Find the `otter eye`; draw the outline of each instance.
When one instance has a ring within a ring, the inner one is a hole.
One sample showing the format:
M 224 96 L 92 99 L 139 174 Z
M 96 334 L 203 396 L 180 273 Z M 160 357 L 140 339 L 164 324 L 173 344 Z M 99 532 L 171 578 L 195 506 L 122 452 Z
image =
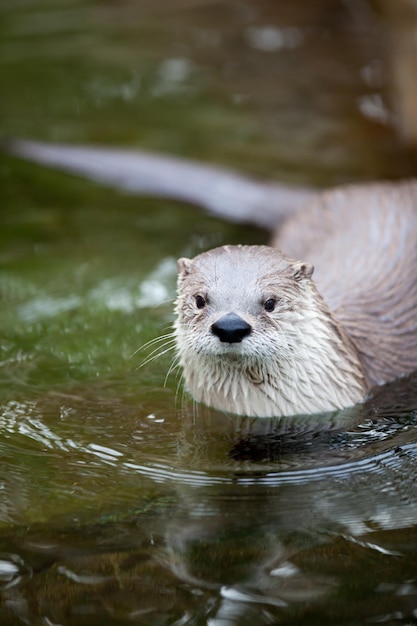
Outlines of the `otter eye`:
M 264 308 L 267 312 L 271 312 L 270 313 L 274 311 L 276 304 L 276 300 L 272 298 L 269 299 L 264 302 Z
M 200 295 L 196 295 L 198 296 L 195 296 L 195 300 L 197 308 L 200 309 L 204 308 L 206 302 L 205 298 Z

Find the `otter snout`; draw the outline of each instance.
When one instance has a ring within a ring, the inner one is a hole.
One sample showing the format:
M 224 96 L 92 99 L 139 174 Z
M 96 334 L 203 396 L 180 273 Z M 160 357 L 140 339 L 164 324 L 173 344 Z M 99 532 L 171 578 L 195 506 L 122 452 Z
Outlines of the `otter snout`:
M 238 343 L 242 341 L 242 339 L 250 334 L 252 329 L 250 325 L 246 322 L 238 315 L 232 312 L 223 316 L 214 323 L 211 327 L 211 332 L 220 339 L 221 342 L 234 343 Z

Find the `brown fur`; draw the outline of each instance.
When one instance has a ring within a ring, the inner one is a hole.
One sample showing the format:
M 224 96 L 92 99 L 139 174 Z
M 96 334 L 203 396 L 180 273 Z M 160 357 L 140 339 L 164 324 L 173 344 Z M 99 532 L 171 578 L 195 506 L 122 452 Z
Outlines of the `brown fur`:
M 204 253 L 193 260 L 180 260 L 176 326 L 177 346 L 186 382 L 194 398 L 219 409 L 259 416 L 322 411 L 348 406 L 361 400 L 374 385 L 390 381 L 417 368 L 417 183 L 354 186 L 323 193 L 287 220 L 275 235 L 272 248 L 257 246 L 228 246 Z M 251 326 L 251 333 L 239 343 L 222 343 L 213 336 L 213 324 L 231 311 Z M 267 315 L 260 304 L 272 295 L 279 302 L 273 314 Z M 203 310 L 196 308 L 195 299 L 200 294 L 207 302 Z M 293 261 L 276 248 L 284 250 L 299 261 Z M 316 266 L 313 282 L 311 275 L 310 262 Z
M 397 184 L 381 183 L 348 187 L 326 192 L 289 220 L 274 238 L 273 245 L 283 249 L 292 256 L 304 258 L 315 265 L 315 278 L 318 288 L 331 310 L 334 317 L 344 328 L 358 350 L 370 386 L 387 382 L 417 369 L 417 181 Z

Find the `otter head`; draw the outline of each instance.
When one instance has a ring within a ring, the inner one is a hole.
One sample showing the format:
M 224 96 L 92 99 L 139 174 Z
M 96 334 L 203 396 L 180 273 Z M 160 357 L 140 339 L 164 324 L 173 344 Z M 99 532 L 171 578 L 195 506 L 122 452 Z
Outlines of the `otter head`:
M 356 355 L 348 339 L 333 320 L 312 279 L 313 265 L 288 258 L 276 249 L 263 246 L 225 246 L 201 254 L 193 259 L 179 259 L 178 292 L 175 329 L 177 349 L 186 384 L 194 398 L 218 409 L 254 416 L 267 416 L 328 410 L 348 405 L 341 399 L 336 400 L 336 396 L 344 396 L 343 390 L 337 392 L 314 390 L 315 381 L 322 376 L 322 387 L 331 386 L 324 370 L 335 368 L 335 361 L 343 360 L 341 356 L 345 351 L 348 363 Z M 356 383 L 355 403 L 363 396 Z M 321 368 L 317 366 L 323 351 Z

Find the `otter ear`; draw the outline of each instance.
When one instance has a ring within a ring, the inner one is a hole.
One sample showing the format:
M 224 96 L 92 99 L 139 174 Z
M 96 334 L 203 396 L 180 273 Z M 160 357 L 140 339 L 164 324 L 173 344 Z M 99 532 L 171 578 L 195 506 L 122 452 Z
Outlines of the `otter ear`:
M 183 278 L 187 276 L 190 272 L 192 263 L 192 260 L 188 258 L 181 258 L 177 260 L 177 267 L 179 276 Z
M 311 278 L 314 271 L 314 267 L 312 264 L 301 262 L 296 262 L 293 267 L 294 273 L 293 271 L 293 276 L 295 280 L 299 281 L 305 278 Z

